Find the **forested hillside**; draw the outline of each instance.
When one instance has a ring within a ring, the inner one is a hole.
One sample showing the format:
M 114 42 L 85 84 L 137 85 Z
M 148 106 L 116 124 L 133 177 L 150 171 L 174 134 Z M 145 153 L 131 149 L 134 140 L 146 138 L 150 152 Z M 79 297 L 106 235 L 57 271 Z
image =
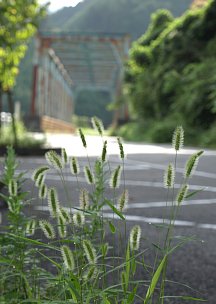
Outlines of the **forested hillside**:
M 43 21 L 41 25 L 41 30 L 50 30 L 61 31 L 59 30 L 78 31 L 115 32 L 125 32 L 130 34 L 134 39 L 140 37 L 146 29 L 149 23 L 151 14 L 156 10 L 160 8 L 164 8 L 170 10 L 174 16 L 179 16 L 189 7 L 193 0 L 117 0 L 86 0 L 80 3 L 75 7 L 64 8 L 51 15 L 47 16 L 46 20 Z
M 86 1 L 78 3 L 75 7 L 65 7 L 61 9 L 54 13 L 48 15 L 45 20 L 42 21 L 40 26 L 41 30 L 51 30 L 58 31 L 62 30 L 65 24 L 66 23 L 70 20 L 74 18 L 74 16 L 83 10 L 86 9 L 87 3 L 89 3 L 93 0 L 88 0 L 86 3 Z
M 151 22 L 146 32 L 133 46 L 130 53 L 130 60 L 128 64 L 126 78 L 127 83 L 126 88 L 128 93 L 125 97 L 129 102 L 134 116 L 139 123 L 131 125 L 125 129 L 130 130 L 130 137 L 137 136 L 144 140 L 150 140 L 158 142 L 165 142 L 170 140 L 170 136 L 177 123 L 183 125 L 188 136 L 190 144 L 216 145 L 216 72 L 216 0 L 212 0 L 202 8 L 189 11 L 183 16 L 179 18 L 173 18 L 169 11 L 163 10 L 158 11 L 152 15 Z M 142 134 L 139 132 L 143 129 Z
M 75 7 L 65 8 L 47 17 L 41 24 L 41 30 L 70 31 L 85 31 L 108 32 L 126 32 L 130 33 L 133 39 L 138 37 L 145 32 L 149 22 L 151 13 L 160 8 L 165 8 L 170 9 L 175 16 L 180 16 L 191 4 L 192 0 L 116 0 L 86 0 L 80 3 Z M 31 92 L 32 59 L 33 53 L 33 48 L 32 46 L 26 57 L 23 61 L 20 69 L 21 73 L 17 80 L 17 85 L 15 89 L 15 99 L 21 101 L 22 107 L 22 111 L 27 112 L 29 108 Z

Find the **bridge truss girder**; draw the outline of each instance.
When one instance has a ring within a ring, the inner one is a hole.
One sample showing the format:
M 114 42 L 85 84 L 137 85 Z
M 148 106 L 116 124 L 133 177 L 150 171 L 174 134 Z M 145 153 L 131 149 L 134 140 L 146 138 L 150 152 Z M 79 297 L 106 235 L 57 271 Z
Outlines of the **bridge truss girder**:
M 128 55 L 129 45 L 129 36 L 124 34 L 117 34 L 77 33 L 69 33 L 39 32 L 36 41 L 36 52 L 34 70 L 34 82 L 32 102 L 32 114 L 37 114 L 40 116 L 46 115 L 66 121 L 70 121 L 73 111 L 75 97 L 83 90 L 106 91 L 114 98 L 121 94 L 121 88 L 123 76 L 124 62 Z

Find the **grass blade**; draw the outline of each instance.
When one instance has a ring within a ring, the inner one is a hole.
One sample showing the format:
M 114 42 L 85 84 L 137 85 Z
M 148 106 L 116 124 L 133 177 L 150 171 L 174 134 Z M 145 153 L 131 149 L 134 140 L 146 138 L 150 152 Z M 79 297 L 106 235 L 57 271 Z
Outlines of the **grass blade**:
M 144 304 L 147 304 L 149 300 L 153 294 L 156 287 L 157 283 L 159 279 L 164 266 L 167 258 L 167 256 L 166 254 L 160 263 L 155 273 L 154 274 L 149 287 L 147 291 L 146 296 L 144 302 Z
M 108 200 L 105 200 L 106 204 L 109 205 L 109 206 L 115 214 L 123 220 L 125 220 L 125 218 L 121 212 Z

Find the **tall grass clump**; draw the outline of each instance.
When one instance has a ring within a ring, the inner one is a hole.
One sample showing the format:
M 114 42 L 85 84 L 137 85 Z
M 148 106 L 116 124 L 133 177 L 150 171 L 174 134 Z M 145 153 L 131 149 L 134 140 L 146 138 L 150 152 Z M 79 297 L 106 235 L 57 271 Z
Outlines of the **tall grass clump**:
M 25 127 L 23 122 L 19 120 L 15 120 L 15 124 L 17 139 L 17 143 L 18 147 L 23 148 L 38 148 L 43 147 L 46 141 L 45 138 L 41 139 L 38 139 L 34 138 L 30 135 Z M 7 125 L 3 125 L 1 129 L 0 143 L 0 147 L 2 146 L 4 147 L 8 145 L 13 145 L 17 144 L 15 142 L 13 130 L 13 126 L 12 122 Z
M 87 161 L 83 166 L 76 157 L 69 157 L 64 149 L 58 154 L 54 151 L 47 152 L 45 156 L 47 165 L 37 168 L 31 176 L 38 194 L 34 199 L 46 205 L 48 212 L 39 218 L 25 215 L 25 209 L 35 204 L 30 195 L 22 190 L 23 174 L 17 175 L 16 170 L 18 166 L 14 152 L 12 148 L 8 148 L 2 182 L 8 190 L 6 195 L 0 195 L 8 204 L 7 221 L 0 235 L 0 265 L 1 269 L 0 288 L 1 292 L 0 303 L 5 304 L 20 303 L 55 304 L 59 303 L 96 304 L 131 304 L 135 303 L 152 304 L 156 303 L 161 304 L 165 303 L 167 270 L 170 256 L 189 239 L 182 239 L 176 244 L 173 240 L 175 221 L 182 203 L 187 198 L 189 189 L 189 180 L 196 167 L 202 151 L 192 155 L 186 163 L 182 185 L 176 195 L 175 188 L 175 173 L 177 165 L 178 152 L 182 148 L 184 135 L 182 127 L 177 127 L 174 133 L 172 142 L 175 153 L 174 162 L 169 164 L 164 174 L 164 185 L 167 192 L 167 202 L 171 198 L 172 203 L 169 222 L 161 226 L 162 233 L 157 244 L 153 247 L 156 248 L 154 265 L 147 264 L 145 254 L 147 250 L 144 237 L 145 233 L 140 225 L 129 226 L 127 222 L 127 207 L 130 202 L 129 192 L 125 185 L 125 166 L 126 156 L 121 139 L 117 139 L 120 159 L 118 165 L 114 167 L 107 155 L 108 140 L 104 138 L 104 129 L 101 121 L 95 117 L 91 120 L 94 127 L 100 136 L 102 147 L 101 156 L 93 162 L 88 156 L 88 145 L 83 131 L 79 129 L 79 134 L 83 147 L 86 151 Z M 62 202 L 61 194 L 55 185 L 48 185 L 47 176 L 51 171 L 60 177 L 68 205 Z M 71 184 L 67 182 L 66 172 L 76 181 L 76 185 L 72 191 L 77 194 L 77 199 L 71 197 Z M 86 182 L 86 187 L 82 186 L 84 175 Z M 142 279 L 139 275 L 140 271 L 146 275 Z

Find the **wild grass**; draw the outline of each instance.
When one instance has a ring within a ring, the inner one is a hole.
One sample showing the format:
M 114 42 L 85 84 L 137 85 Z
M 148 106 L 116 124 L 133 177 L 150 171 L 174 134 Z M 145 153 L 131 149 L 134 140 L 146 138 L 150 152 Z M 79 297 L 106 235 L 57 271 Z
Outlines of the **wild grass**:
M 25 174 L 16 175 L 18 164 L 13 149 L 9 147 L 4 163 L 5 167 L 1 180 L 8 190 L 7 194 L 1 194 L 1 198 L 7 202 L 8 209 L 7 216 L 7 224 L 1 227 L 0 240 L 0 265 L 1 269 L 0 286 L 0 303 L 33 303 L 42 304 L 46 303 L 111 304 L 119 303 L 124 304 L 140 303 L 147 304 L 162 304 L 166 303 L 167 266 L 171 255 L 175 254 L 176 250 L 191 239 L 183 238 L 174 243 L 173 238 L 175 222 L 183 201 L 194 193 L 189 193 L 189 180 L 194 171 L 199 159 L 203 152 L 201 151 L 191 156 L 186 164 L 182 185 L 176 196 L 174 191 L 175 183 L 175 173 L 179 150 L 183 147 L 184 133 L 182 127 L 177 127 L 174 133 L 172 143 L 175 154 L 173 164 L 169 164 L 164 175 L 164 186 L 167 192 L 167 199 L 172 201 L 169 223 L 163 223 L 160 228 L 158 244 L 154 244 L 155 254 L 153 266 L 146 263 L 145 255 L 147 250 L 142 244 L 144 240 L 141 225 L 134 225 L 128 233 L 127 214 L 127 204 L 130 204 L 130 194 L 125 184 L 125 153 L 122 141 L 118 138 L 117 143 L 119 150 L 119 164 L 115 167 L 110 163 L 107 153 L 108 142 L 104 140 L 103 125 L 99 119 L 93 117 L 93 126 L 100 136 L 103 146 L 100 156 L 93 164 L 88 156 L 88 143 L 83 132 L 80 128 L 79 133 L 83 147 L 87 154 L 87 164 L 81 167 L 78 159 L 74 157 L 69 158 L 65 150 L 58 154 L 54 151 L 46 152 L 47 165 L 37 168 L 32 175 L 33 182 L 38 190 L 37 200 L 47 204 L 48 214 L 42 218 L 38 218 L 25 215 L 25 207 L 34 203 L 22 189 Z M 45 177 L 52 170 L 60 177 L 67 201 L 69 206 L 63 205 L 59 198 L 58 188 L 54 184 L 49 187 Z M 77 182 L 76 189 L 79 193 L 79 206 L 71 199 L 65 174 L 66 170 L 74 176 Z M 81 182 L 83 172 L 88 185 L 84 188 Z M 106 215 L 107 208 L 112 213 L 112 217 L 107 220 Z M 191 301 L 200 300 L 194 297 L 187 296 Z M 140 270 L 146 275 L 142 278 L 139 277 Z
M 45 139 L 36 139 L 31 136 L 27 131 L 22 121 L 16 121 L 15 126 L 16 126 L 17 138 L 17 145 L 22 148 L 29 148 L 42 147 L 45 143 Z M 6 146 L 15 145 L 14 135 L 12 127 L 12 123 L 9 123 L 9 124 L 5 126 L 3 125 L 0 130 L 0 146 Z

